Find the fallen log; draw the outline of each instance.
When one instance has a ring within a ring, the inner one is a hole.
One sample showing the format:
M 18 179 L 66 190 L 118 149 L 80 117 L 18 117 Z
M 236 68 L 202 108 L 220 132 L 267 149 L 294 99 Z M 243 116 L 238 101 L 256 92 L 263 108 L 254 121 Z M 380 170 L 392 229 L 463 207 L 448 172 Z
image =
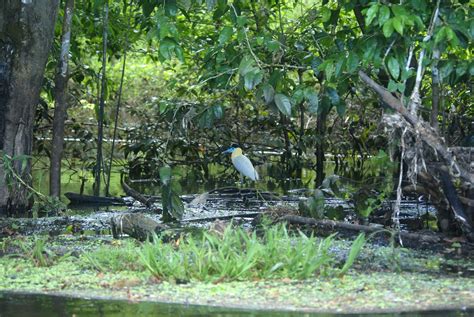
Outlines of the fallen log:
M 130 196 L 144 205 L 148 208 L 152 208 L 153 207 L 153 203 L 157 200 L 156 197 L 146 197 L 140 193 L 129 186 L 126 182 L 122 180 L 121 183 L 123 189 L 126 194 Z M 161 212 L 161 208 L 156 208 L 154 209 L 159 209 Z
M 321 234 L 328 235 L 337 231 L 343 234 L 345 230 L 351 234 L 362 232 L 377 234 L 389 241 L 392 239 L 396 241 L 402 240 L 403 246 L 412 247 L 420 247 L 435 243 L 441 242 L 441 237 L 438 235 L 432 235 L 403 232 L 386 229 L 382 227 L 355 224 L 324 219 L 321 220 L 294 215 L 288 215 L 280 217 L 275 221 L 279 222 L 286 222 L 290 224 L 309 225 L 318 229 Z

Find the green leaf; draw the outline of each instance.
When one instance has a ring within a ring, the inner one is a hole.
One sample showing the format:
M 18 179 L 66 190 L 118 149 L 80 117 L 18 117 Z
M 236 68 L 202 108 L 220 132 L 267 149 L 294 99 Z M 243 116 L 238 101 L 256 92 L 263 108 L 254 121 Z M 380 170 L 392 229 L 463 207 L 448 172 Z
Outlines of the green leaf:
M 347 61 L 347 70 L 349 73 L 353 73 L 357 70 L 359 62 L 359 60 L 358 56 L 355 52 L 351 51 L 349 54 Z
M 408 16 L 408 13 L 404 7 L 400 5 L 393 5 L 392 8 L 392 10 L 395 16 L 398 17 L 404 16 Z
M 271 85 L 267 83 L 267 84 L 264 85 L 263 90 L 263 96 L 266 104 L 268 104 L 272 102 L 274 100 L 275 90 L 272 85 Z
M 309 104 L 308 111 L 311 113 L 315 114 L 318 112 L 319 104 L 319 97 L 317 93 L 314 89 L 315 88 L 307 88 L 306 90 L 305 88 L 304 95 L 306 99 L 307 99 Z
M 218 41 L 221 45 L 229 41 L 229 40 L 232 36 L 234 32 L 232 27 L 228 26 L 227 26 L 223 28 L 219 36 Z
M 374 4 L 367 10 L 366 17 L 365 21 L 367 26 L 369 26 L 372 22 L 376 16 L 379 9 L 379 4 Z
M 253 69 L 252 71 L 245 74 L 244 79 L 244 85 L 247 90 L 251 90 L 255 87 L 261 82 L 263 78 L 263 72 L 257 69 Z
M 273 53 L 274 52 L 278 51 L 280 48 L 280 43 L 278 41 L 274 40 L 271 40 L 266 42 L 266 46 L 269 51 Z
M 170 166 L 167 165 L 162 167 L 159 170 L 160 179 L 162 183 L 162 184 L 166 185 L 169 184 L 169 183 L 171 179 L 172 170 Z
M 326 90 L 327 96 L 329 97 L 331 104 L 331 105 L 335 106 L 339 104 L 340 102 L 340 98 L 338 93 L 337 90 L 331 87 L 328 87 Z
M 237 25 L 241 27 L 245 26 L 246 25 L 248 21 L 246 17 L 242 16 L 238 16 L 237 19 Z
M 328 61 L 325 66 L 325 69 L 324 69 L 326 76 L 327 81 L 330 81 L 333 75 L 335 70 L 335 66 L 332 61 Z
M 401 16 L 397 16 L 392 19 L 393 21 L 393 26 L 396 31 L 401 35 L 403 35 L 404 23 L 404 22 Z
M 344 115 L 346 111 L 346 106 L 345 102 L 341 101 L 343 102 L 339 102 L 336 106 L 336 110 L 340 118 L 341 116 L 341 119 Z
M 447 36 L 446 30 L 447 28 L 446 26 L 442 26 L 438 31 L 435 36 L 435 42 L 436 44 L 442 42 Z
M 384 5 L 382 5 L 379 11 L 378 22 L 380 26 L 384 25 L 386 21 L 390 18 L 390 10 L 388 6 Z
M 253 58 L 249 55 L 247 55 L 243 57 L 239 66 L 239 73 L 241 76 L 245 76 L 248 73 L 255 69 L 254 66 L 255 62 Z
M 394 30 L 393 23 L 393 18 L 390 18 L 383 26 L 383 33 L 386 38 L 388 38 L 392 35 Z
M 322 7 L 320 12 L 321 14 L 321 21 L 324 23 L 330 20 L 331 16 L 331 11 L 330 9 L 326 7 Z
M 174 39 L 168 37 L 160 41 L 160 44 L 159 51 L 161 55 L 164 59 L 171 59 L 174 55 L 181 60 L 182 60 L 183 56 L 182 55 L 182 50 L 179 46 Z
M 441 67 L 440 68 L 440 76 L 442 80 L 443 80 L 449 76 L 454 69 L 454 61 L 450 60 Z
M 467 73 L 468 67 L 468 66 L 467 62 L 459 62 L 458 64 L 457 62 L 455 73 L 456 71 L 456 76 L 460 77 L 461 76 Z
M 398 61 L 395 57 L 391 57 L 388 59 L 387 66 L 390 73 L 396 81 L 399 77 L 400 73 L 400 66 Z
M 391 79 L 389 81 L 388 88 L 387 86 L 388 91 L 392 92 L 396 92 L 398 90 L 398 86 L 396 82 Z
M 458 46 L 459 44 L 459 40 L 456 34 L 453 30 L 452 28 L 448 27 L 446 29 L 446 36 L 447 40 L 451 43 L 452 46 Z
M 299 87 L 300 88 L 297 88 L 293 94 L 292 98 L 295 104 L 299 104 L 303 101 L 305 97 L 305 93 L 303 88 Z
M 279 93 L 277 94 L 275 94 L 274 99 L 275 103 L 280 111 L 285 115 L 289 117 L 291 116 L 291 110 L 292 108 L 290 100 L 286 95 Z
M 317 57 L 313 57 L 313 59 L 311 61 L 311 67 L 315 75 L 318 76 L 320 72 L 319 66 L 323 63 L 321 58 Z

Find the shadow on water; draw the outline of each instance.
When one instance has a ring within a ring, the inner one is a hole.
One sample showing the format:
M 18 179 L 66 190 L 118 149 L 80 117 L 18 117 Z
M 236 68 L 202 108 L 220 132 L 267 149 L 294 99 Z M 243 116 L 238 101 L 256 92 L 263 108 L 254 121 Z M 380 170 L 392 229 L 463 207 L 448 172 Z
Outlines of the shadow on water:
M 396 317 L 400 316 L 413 317 L 423 317 L 427 316 L 442 317 L 465 317 L 474 315 L 474 310 L 448 310 L 415 312 L 354 314 L 290 312 L 247 310 L 203 306 L 168 304 L 164 303 L 144 302 L 134 303 L 126 301 L 112 300 L 92 300 L 50 295 L 22 294 L 10 294 L 0 293 L 0 317 L 13 316 L 37 317 L 64 316 L 104 316 L 108 317 L 131 316 L 184 316 L 253 316 L 260 317 L 273 316 L 279 317 L 302 316 L 327 317 L 347 316 L 352 317 L 363 316 L 382 317 Z

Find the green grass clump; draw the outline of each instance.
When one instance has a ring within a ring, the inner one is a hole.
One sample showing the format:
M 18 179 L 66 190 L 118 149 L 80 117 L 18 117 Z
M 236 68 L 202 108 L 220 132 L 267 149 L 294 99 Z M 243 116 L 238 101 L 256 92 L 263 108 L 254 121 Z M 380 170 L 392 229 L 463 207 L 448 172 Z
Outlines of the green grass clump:
M 139 248 L 136 245 L 134 241 L 119 241 L 121 242 L 114 245 L 103 246 L 90 253 L 83 253 L 86 260 L 86 266 L 91 267 L 99 271 L 103 272 L 114 271 L 112 272 L 127 271 L 140 271 L 144 270 L 144 267 L 138 259 L 137 253 Z
M 140 258 L 144 266 L 158 279 L 181 281 L 197 280 L 202 281 L 220 281 L 279 278 L 304 279 L 317 275 L 326 275 L 338 273 L 344 274 L 351 265 L 366 239 L 359 238 L 353 251 L 342 271 L 335 268 L 336 264 L 335 256 L 329 252 L 334 236 L 334 234 L 322 240 L 312 236 L 307 236 L 301 232 L 293 235 L 288 233 L 284 225 L 266 228 L 263 237 L 257 237 L 255 232 L 249 233 L 242 229 L 229 226 L 221 236 L 205 233 L 199 238 L 189 236 L 182 239 L 179 243 L 174 245 L 162 242 L 160 238 L 154 237 L 153 242 L 146 242 L 139 252 Z

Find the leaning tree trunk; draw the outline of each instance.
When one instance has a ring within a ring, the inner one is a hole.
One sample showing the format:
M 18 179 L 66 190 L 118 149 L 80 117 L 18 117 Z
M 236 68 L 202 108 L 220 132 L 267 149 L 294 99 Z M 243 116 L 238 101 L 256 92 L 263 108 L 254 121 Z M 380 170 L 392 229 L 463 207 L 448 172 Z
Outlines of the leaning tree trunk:
M 0 216 L 25 214 L 31 205 L 29 192 L 22 182 L 28 184 L 31 166 L 31 161 L 14 160 L 16 158 L 31 154 L 33 137 L 34 114 L 42 84 L 45 66 L 53 38 L 58 6 L 58 0 L 37 0 L 33 1 L 0 1 L 0 153 L 4 159 L 0 161 Z M 13 159 L 12 170 L 7 170 L 9 165 L 5 158 L 9 160 Z
M 50 163 L 50 196 L 60 197 L 61 162 L 64 143 L 64 125 L 67 114 L 67 92 L 68 70 L 68 61 L 71 33 L 71 26 L 74 4 L 74 0 L 66 0 L 65 2 L 63 26 L 62 26 L 61 49 L 60 56 L 58 64 L 58 68 L 55 79 L 55 106 L 53 123 L 52 144 Z
M 438 208 L 438 218 L 442 217 L 445 218 L 437 220 L 445 220 L 449 223 L 440 226 L 441 230 L 445 229 L 445 232 L 452 233 L 451 228 L 457 225 L 466 237 L 474 241 L 474 226 L 472 222 L 473 215 L 471 214 L 473 201 L 471 197 L 464 197 L 457 192 L 453 184 L 460 183 L 461 194 L 466 191 L 468 192 L 474 185 L 474 174 L 471 169 L 469 161 L 463 160 L 461 156 L 453 149 L 449 149 L 443 140 L 432 127 L 407 109 L 404 105 L 387 90 L 373 80 L 363 71 L 359 71 L 359 78 L 379 95 L 383 102 L 402 116 L 397 120 L 400 126 L 410 128 L 416 136 L 428 148 L 435 153 L 437 161 L 430 164 L 423 164 L 426 170 L 424 174 L 429 176 L 432 180 L 426 184 L 427 190 L 431 190 L 432 194 L 428 193 L 430 198 L 440 200 L 442 203 L 433 202 Z M 451 212 L 451 217 L 443 217 L 446 212 L 447 211 Z M 447 207 L 439 208 L 443 205 Z

